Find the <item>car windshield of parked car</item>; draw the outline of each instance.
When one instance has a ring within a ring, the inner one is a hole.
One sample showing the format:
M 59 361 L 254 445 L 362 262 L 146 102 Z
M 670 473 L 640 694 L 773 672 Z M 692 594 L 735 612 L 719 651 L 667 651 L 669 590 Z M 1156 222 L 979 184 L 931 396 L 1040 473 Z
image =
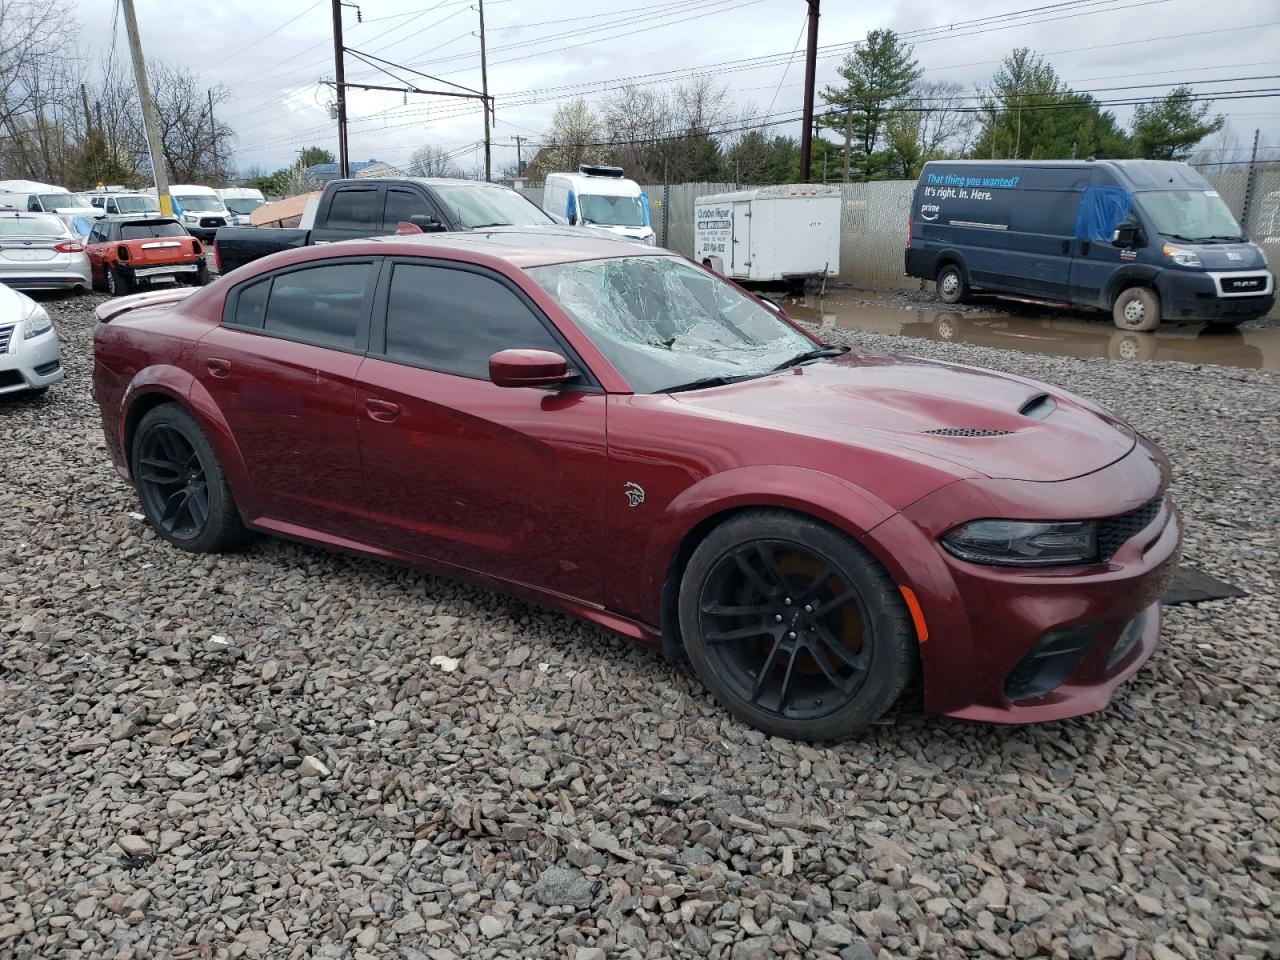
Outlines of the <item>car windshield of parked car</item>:
M 65 193 L 39 195 L 40 202 L 46 211 L 52 211 L 57 209 L 90 208 L 93 206 L 87 198 L 79 194 Z
M 1239 225 L 1216 191 L 1194 190 L 1144 191 L 1136 195 L 1138 202 L 1157 231 L 1162 235 L 1186 241 L 1244 239 Z
M 216 212 L 221 213 L 224 209 L 219 199 L 213 196 L 191 195 L 174 197 L 184 211 Z
M 167 222 L 144 223 L 130 223 L 121 225 L 121 240 L 136 240 L 163 237 L 183 237 L 188 235 L 186 230 L 176 222 L 166 221 Z
M 593 224 L 632 227 L 644 226 L 644 208 L 640 199 L 635 197 L 591 195 L 578 194 L 579 206 L 581 216 L 586 223 Z
M 66 229 L 62 222 L 33 217 L 13 217 L 0 217 L 0 236 L 15 237 L 61 237 L 66 236 Z
M 116 197 L 117 209 L 123 213 L 136 213 L 159 212 L 160 208 L 157 199 L 145 196 Z
M 225 201 L 225 204 L 229 211 L 238 215 L 246 215 L 264 204 L 264 201 L 253 198 L 232 198 Z
M 464 228 L 471 229 L 490 226 L 521 226 L 550 224 L 554 221 L 530 201 L 515 192 L 504 188 L 462 185 L 433 184 L 431 188 L 452 218 Z
M 550 265 L 528 269 L 528 273 L 563 308 L 638 393 L 659 392 L 705 379 L 762 376 L 786 361 L 815 348 L 815 343 L 738 289 L 705 270 L 674 257 L 627 257 Z

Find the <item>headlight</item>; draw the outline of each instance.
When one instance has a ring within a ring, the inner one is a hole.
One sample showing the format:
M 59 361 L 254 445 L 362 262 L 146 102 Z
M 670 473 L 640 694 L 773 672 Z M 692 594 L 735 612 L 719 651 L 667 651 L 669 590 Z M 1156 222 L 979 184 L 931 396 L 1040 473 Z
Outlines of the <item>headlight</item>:
M 33 303 L 33 309 L 25 318 L 23 339 L 31 339 L 42 335 L 52 330 L 52 323 L 46 311 L 41 305 Z
M 1169 244 L 1164 244 L 1163 249 L 1164 255 L 1178 265 L 1190 267 L 1201 267 L 1202 263 L 1199 256 L 1195 251 Z
M 192 214 L 184 213 L 181 218 L 186 222 L 194 223 L 198 221 L 198 217 Z
M 941 542 L 947 551 L 961 559 L 980 564 L 1004 566 L 1041 566 L 1096 562 L 1098 554 L 1096 521 L 1038 522 L 1002 520 L 979 520 L 962 525 L 943 536 Z

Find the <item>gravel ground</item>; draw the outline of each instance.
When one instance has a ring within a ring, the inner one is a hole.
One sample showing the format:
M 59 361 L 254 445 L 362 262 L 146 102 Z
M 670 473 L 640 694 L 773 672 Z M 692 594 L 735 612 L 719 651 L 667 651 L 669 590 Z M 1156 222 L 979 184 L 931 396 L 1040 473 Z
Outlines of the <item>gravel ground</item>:
M 1166 448 L 1177 467 L 1176 496 L 1189 518 L 1186 561 L 1247 589 L 1249 598 L 1169 609 L 1165 640 L 1150 664 L 1101 715 L 1026 729 L 907 718 L 837 748 L 773 741 L 728 718 L 693 681 L 650 652 L 558 614 L 425 575 L 264 538 L 242 555 L 195 558 L 152 537 L 106 458 L 89 383 L 93 297 L 52 302 L 70 377 L 41 400 L 0 404 L 0 956 L 526 958 L 864 958 L 931 957 L 1187 958 L 1280 957 L 1280 799 L 1276 478 L 1280 471 L 1278 375 L 1224 368 L 1052 358 L 876 335 L 858 342 L 1015 370 L 1057 382 L 1115 407 Z

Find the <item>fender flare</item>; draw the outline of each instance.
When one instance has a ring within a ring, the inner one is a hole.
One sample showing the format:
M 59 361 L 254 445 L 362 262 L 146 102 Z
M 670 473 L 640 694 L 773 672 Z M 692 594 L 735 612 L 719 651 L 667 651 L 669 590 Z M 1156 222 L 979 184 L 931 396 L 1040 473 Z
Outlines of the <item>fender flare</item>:
M 956 248 L 948 247 L 938 251 L 935 256 L 933 273 L 935 278 L 938 271 L 944 263 L 955 262 L 963 274 L 967 286 L 972 287 L 973 285 L 965 258 L 962 252 Z
M 1114 303 L 1115 299 L 1124 288 L 1136 281 L 1138 285 L 1158 287 L 1159 276 L 1163 272 L 1162 268 L 1153 265 L 1136 263 L 1127 265 L 1116 271 L 1109 280 L 1106 290 L 1105 306 L 1109 310 Z
M 120 440 L 127 465 L 131 459 L 128 454 L 131 428 L 137 420 L 132 414 L 139 400 L 148 395 L 162 394 L 181 405 L 196 420 L 207 436 L 226 474 L 238 507 L 245 518 L 257 516 L 259 512 L 248 470 L 231 430 L 216 403 L 202 384 L 187 371 L 172 365 L 166 364 L 146 368 L 137 375 L 126 389 L 121 405 Z
M 681 574 L 689 556 L 705 535 L 723 518 L 745 509 L 783 509 L 815 518 L 859 540 L 879 524 L 900 511 L 852 482 L 819 471 L 795 466 L 770 464 L 740 467 L 714 474 L 688 487 L 672 500 L 657 520 L 650 548 L 667 558 L 665 579 L 661 586 L 659 619 L 664 657 L 675 664 L 682 656 L 676 609 Z

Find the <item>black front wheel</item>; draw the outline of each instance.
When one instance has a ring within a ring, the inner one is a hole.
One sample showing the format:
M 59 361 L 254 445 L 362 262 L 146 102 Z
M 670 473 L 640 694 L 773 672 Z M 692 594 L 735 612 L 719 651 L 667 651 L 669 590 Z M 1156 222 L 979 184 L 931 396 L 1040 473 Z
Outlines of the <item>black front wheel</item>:
M 710 534 L 692 555 L 680 586 L 680 628 L 693 669 L 716 698 L 739 718 L 769 734 L 800 740 L 836 740 L 855 734 L 883 715 L 901 694 L 913 670 L 914 627 L 896 585 L 875 559 L 849 537 L 812 519 L 780 511 L 755 511 L 731 518 Z
M 247 535 L 219 461 L 202 429 L 187 412 L 175 404 L 165 404 L 148 411 L 137 428 L 132 450 L 132 470 L 144 512 L 149 522 L 159 535 L 175 545 L 192 552 L 220 552 L 242 545 Z

